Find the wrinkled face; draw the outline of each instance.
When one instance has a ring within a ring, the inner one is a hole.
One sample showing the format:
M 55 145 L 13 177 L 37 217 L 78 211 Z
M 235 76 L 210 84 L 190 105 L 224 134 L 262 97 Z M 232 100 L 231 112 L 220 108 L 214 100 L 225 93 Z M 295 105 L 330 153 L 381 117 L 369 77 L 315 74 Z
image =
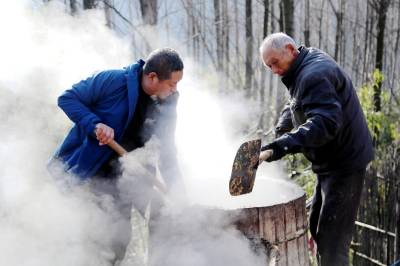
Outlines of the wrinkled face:
M 176 91 L 177 91 L 177 83 L 182 79 L 183 75 L 183 71 L 174 71 L 173 73 L 172 71 L 170 78 L 165 80 L 159 80 L 159 79 L 156 73 L 152 72 L 148 74 L 149 81 L 148 86 L 151 95 L 154 95 L 161 99 L 165 99 L 166 98 Z
M 272 72 L 280 76 L 284 76 L 287 72 L 295 60 L 298 54 L 298 52 L 296 48 L 289 44 L 284 47 L 285 48 L 280 49 L 276 49 L 271 47 L 265 49 L 262 54 L 262 58 L 265 66 L 271 69 Z

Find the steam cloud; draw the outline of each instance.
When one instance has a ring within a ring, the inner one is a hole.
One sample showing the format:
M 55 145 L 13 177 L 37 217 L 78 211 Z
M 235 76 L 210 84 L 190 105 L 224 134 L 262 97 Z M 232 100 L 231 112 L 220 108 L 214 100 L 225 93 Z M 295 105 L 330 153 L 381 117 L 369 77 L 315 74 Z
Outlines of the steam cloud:
M 44 7 L 29 1 L 10 1 L 0 11 L 0 31 L 3 35 L 0 50 L 0 137 L 1 141 L 0 156 L 0 265 L 20 266 L 73 265 L 112 265 L 115 255 L 114 246 L 125 241 L 126 235 L 119 231 L 128 222 L 121 215 L 112 197 L 106 194 L 94 194 L 88 185 L 68 186 L 61 189 L 46 170 L 46 163 L 51 155 L 66 133 L 71 124 L 65 116 L 55 105 L 57 96 L 75 82 L 88 76 L 92 71 L 129 65 L 133 60 L 128 43 L 115 36 L 105 25 L 103 14 L 98 11 L 86 12 L 74 17 L 64 14 L 64 5 L 54 1 Z M 190 185 L 193 180 L 217 179 L 227 184 L 232 160 L 239 141 L 233 142 L 238 124 L 242 124 L 257 111 L 246 104 L 239 105 L 233 98 L 216 100 L 205 91 L 208 85 L 201 86 L 190 71 L 196 67 L 185 59 L 185 78 L 180 86 L 182 93 L 178 113 L 177 141 L 185 183 Z M 165 207 L 159 215 L 164 218 L 152 225 L 154 249 L 151 263 L 155 265 L 216 265 L 265 265 L 266 256 L 253 254 L 248 242 L 230 223 L 224 215 L 212 215 L 204 208 L 177 203 L 174 207 Z M 137 163 L 157 148 L 150 145 L 129 155 L 125 158 L 132 167 L 132 159 Z M 130 253 L 122 264 L 137 263 Z M 146 224 L 139 225 L 144 241 L 146 238 Z M 272 165 L 269 170 L 279 177 L 276 166 Z M 206 195 L 192 189 L 188 194 Z M 129 182 L 128 174 L 120 182 Z M 133 168 L 140 171 L 140 164 Z M 200 201 L 201 195 L 193 201 Z M 231 124 L 234 117 L 236 124 Z

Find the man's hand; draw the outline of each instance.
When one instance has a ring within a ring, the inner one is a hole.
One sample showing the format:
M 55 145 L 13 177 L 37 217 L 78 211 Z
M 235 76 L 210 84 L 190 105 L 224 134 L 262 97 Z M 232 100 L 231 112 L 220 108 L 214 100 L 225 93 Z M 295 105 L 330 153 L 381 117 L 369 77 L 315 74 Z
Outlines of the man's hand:
M 97 140 L 99 140 L 99 144 L 100 146 L 105 145 L 111 142 L 114 138 L 114 130 L 110 127 L 102 123 L 98 123 L 95 128 L 95 132 Z
M 272 150 L 273 152 L 271 156 L 266 159 L 267 162 L 270 162 L 278 160 L 285 156 L 286 154 L 285 150 L 276 143 L 274 142 L 272 142 L 262 147 L 261 150 L 262 151 L 268 150 Z

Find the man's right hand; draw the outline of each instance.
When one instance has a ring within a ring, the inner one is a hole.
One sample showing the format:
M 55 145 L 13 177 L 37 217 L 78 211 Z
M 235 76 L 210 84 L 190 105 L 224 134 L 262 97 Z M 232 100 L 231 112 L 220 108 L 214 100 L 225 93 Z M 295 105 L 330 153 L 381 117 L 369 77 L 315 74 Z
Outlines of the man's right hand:
M 271 156 L 267 157 L 266 161 L 269 162 L 275 161 L 280 159 L 284 156 L 286 155 L 286 149 L 283 148 L 275 142 L 272 142 L 268 144 L 262 147 L 261 146 L 261 151 L 270 150 L 272 150 L 273 151 Z
M 95 128 L 95 132 L 97 140 L 99 140 L 99 144 L 100 146 L 105 145 L 111 142 L 114 138 L 114 130 L 110 127 L 102 123 L 98 123 Z

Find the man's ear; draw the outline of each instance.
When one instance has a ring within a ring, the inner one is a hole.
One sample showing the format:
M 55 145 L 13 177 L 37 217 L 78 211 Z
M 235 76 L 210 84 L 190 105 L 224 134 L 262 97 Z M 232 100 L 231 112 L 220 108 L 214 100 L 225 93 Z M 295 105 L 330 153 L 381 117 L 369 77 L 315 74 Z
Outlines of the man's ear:
M 158 77 L 156 73 L 155 72 L 151 72 L 147 75 L 150 80 L 154 81 L 158 79 Z
M 297 49 L 293 44 L 289 43 L 285 45 L 285 48 L 294 56 L 298 55 L 297 54 Z
M 292 51 L 297 49 L 290 43 L 289 43 L 285 45 L 285 48 L 289 50 L 290 52 L 294 52 Z

